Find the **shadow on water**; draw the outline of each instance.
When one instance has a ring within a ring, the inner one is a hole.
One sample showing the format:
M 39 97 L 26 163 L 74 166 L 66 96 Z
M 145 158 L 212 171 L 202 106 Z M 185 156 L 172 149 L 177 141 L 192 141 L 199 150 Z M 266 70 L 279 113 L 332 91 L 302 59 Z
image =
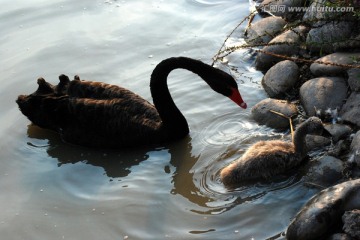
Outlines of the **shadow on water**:
M 93 149 L 85 147 L 68 144 L 63 142 L 57 133 L 49 130 L 43 129 L 31 123 L 28 127 L 27 133 L 29 138 L 48 141 L 46 145 L 38 145 L 28 142 L 27 144 L 33 147 L 43 148 L 46 147 L 48 155 L 58 161 L 58 167 L 67 164 L 74 164 L 80 162 L 103 168 L 106 175 L 110 178 L 122 178 L 128 176 L 131 172 L 131 168 L 148 159 L 150 151 L 162 150 L 166 150 L 171 154 L 170 165 L 174 167 L 173 171 L 168 167 L 164 168 L 165 173 L 172 174 L 173 189 L 171 191 L 172 194 L 180 194 L 191 202 L 199 204 L 203 206 L 208 200 L 208 197 L 199 195 L 199 190 L 195 185 L 193 181 L 193 174 L 191 170 L 198 158 L 191 155 L 192 148 L 190 136 L 174 143 L 166 144 L 161 147 L 142 147 L 118 150 L 100 149 Z
M 45 148 L 48 155 L 58 161 L 58 166 L 61 167 L 62 165 L 79 163 L 80 162 L 103 168 L 107 177 L 114 179 L 127 177 L 132 172 L 131 168 L 138 165 L 145 160 L 151 160 L 150 152 L 154 151 L 163 150 L 167 151 L 170 155 L 169 164 L 165 166 L 164 172 L 171 175 L 171 188 L 170 193 L 174 195 L 180 195 L 202 209 L 206 212 L 209 202 L 214 200 L 212 196 L 205 194 L 196 183 L 193 167 L 198 160 L 198 157 L 192 155 L 191 137 L 187 137 L 177 142 L 166 144 L 161 147 L 144 147 L 118 150 L 98 149 L 93 149 L 85 147 L 68 144 L 63 142 L 57 133 L 44 129 L 30 123 L 27 130 L 28 137 L 35 140 L 40 140 L 39 142 L 33 141 L 26 144 L 36 148 Z M 44 140 L 48 142 L 45 145 Z M 168 159 L 164 159 L 166 162 Z
M 59 167 L 65 164 L 74 164 L 80 162 L 103 168 L 106 175 L 110 178 L 120 178 L 128 176 L 131 171 L 131 167 L 138 165 L 143 161 L 149 158 L 148 152 L 154 149 L 144 147 L 135 149 L 128 149 L 119 151 L 113 150 L 102 150 L 73 145 L 65 143 L 61 140 L 58 134 L 52 131 L 44 129 L 32 124 L 30 124 L 27 131 L 28 137 L 33 139 L 46 140 L 49 142 L 44 146 L 39 146 L 29 142 L 28 145 L 41 148 L 46 147 L 48 155 L 53 158 L 57 159 Z
M 45 148 L 48 155 L 57 160 L 59 167 L 66 164 L 74 164 L 80 162 L 103 168 L 106 175 L 111 179 L 126 178 L 131 172 L 133 167 L 138 165 L 145 160 L 151 161 L 151 152 L 156 151 L 167 151 L 170 155 L 170 159 L 163 159 L 170 162 L 164 168 L 164 172 L 171 175 L 171 188 L 170 193 L 173 195 L 180 195 L 193 204 L 191 211 L 200 214 L 210 215 L 223 213 L 228 211 L 239 205 L 247 202 L 251 202 L 264 196 L 270 191 L 275 191 L 289 186 L 296 182 L 295 178 L 280 183 L 266 184 L 256 184 L 252 186 L 230 190 L 224 188 L 218 177 L 218 170 L 216 166 L 216 162 L 210 161 L 210 166 L 203 166 L 199 167 L 193 166 L 199 161 L 201 161 L 201 156 L 194 156 L 191 143 L 192 140 L 190 136 L 173 143 L 166 144 L 160 147 L 143 147 L 130 149 L 114 150 L 94 149 L 68 144 L 62 141 L 57 133 L 40 128 L 30 123 L 27 131 L 28 137 L 38 141 L 29 142 L 28 145 L 39 148 Z M 44 140 L 48 142 L 44 146 Z

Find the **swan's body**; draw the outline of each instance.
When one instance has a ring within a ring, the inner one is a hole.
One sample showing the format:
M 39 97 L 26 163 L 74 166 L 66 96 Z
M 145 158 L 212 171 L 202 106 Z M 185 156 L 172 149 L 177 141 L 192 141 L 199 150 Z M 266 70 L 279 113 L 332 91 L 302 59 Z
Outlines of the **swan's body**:
M 229 74 L 196 60 L 183 57 L 166 59 L 157 65 L 151 76 L 150 85 L 154 106 L 136 94 L 124 88 L 100 82 L 82 81 L 77 77 L 71 81 L 64 75 L 59 76 L 60 82 L 57 86 L 53 86 L 42 79 L 38 79 L 39 89 L 31 95 L 20 95 L 17 100 L 20 109 L 25 116 L 36 125 L 59 132 L 64 141 L 80 145 L 113 148 L 161 143 L 176 140 L 186 136 L 189 132 L 187 121 L 176 106 L 172 99 L 167 86 L 167 77 L 172 70 L 179 68 L 187 69 L 197 74 L 206 81 L 213 90 L 228 97 L 242 107 L 247 108 L 238 91 L 236 82 Z
M 307 134 L 318 134 L 325 130 L 320 119 L 316 117 L 310 117 L 297 128 L 294 135 L 294 142 L 286 142 L 279 140 L 260 141 L 251 146 L 243 155 L 243 156 L 226 167 L 221 171 L 220 176 L 225 185 L 232 185 L 237 184 L 251 180 L 262 179 L 267 179 L 286 172 L 301 164 L 307 155 L 307 151 L 305 139 Z

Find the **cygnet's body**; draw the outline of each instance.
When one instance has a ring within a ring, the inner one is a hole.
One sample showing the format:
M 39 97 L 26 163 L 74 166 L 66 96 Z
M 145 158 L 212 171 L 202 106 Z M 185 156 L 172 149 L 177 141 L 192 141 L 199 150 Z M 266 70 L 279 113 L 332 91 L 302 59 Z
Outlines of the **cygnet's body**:
M 320 119 L 316 117 L 310 117 L 297 128 L 294 135 L 294 142 L 285 142 L 280 140 L 260 141 L 251 146 L 244 154 L 243 156 L 226 167 L 221 171 L 220 175 L 222 182 L 226 185 L 232 185 L 241 183 L 246 181 L 260 179 L 268 179 L 274 176 L 288 171 L 299 165 L 307 155 L 307 150 L 305 138 L 307 134 L 319 134 L 325 131 Z

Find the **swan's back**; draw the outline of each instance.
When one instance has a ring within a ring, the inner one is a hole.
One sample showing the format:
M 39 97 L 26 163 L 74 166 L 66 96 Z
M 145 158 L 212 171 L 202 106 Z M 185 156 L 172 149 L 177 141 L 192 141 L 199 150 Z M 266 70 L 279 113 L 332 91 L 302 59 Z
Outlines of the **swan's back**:
M 35 124 L 41 127 L 51 129 L 59 132 L 64 141 L 87 146 L 107 147 L 112 148 L 117 147 L 141 145 L 148 144 L 157 140 L 163 138 L 161 129 L 161 120 L 155 107 L 147 101 L 136 94 L 124 88 L 108 84 L 98 82 L 82 81 L 76 79 L 72 81 L 63 80 L 59 85 L 53 86 L 43 80 L 38 80 L 39 86 L 38 90 L 28 96 L 24 95 L 19 96 L 17 102 L 21 111 Z

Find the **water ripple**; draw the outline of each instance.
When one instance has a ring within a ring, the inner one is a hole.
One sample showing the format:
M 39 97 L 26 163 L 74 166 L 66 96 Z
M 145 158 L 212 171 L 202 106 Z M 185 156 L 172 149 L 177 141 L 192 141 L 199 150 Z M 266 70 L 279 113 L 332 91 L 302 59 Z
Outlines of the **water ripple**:
M 202 124 L 207 127 L 201 129 L 197 137 L 199 137 L 203 145 L 208 146 L 222 146 L 232 144 L 237 141 L 248 136 L 253 130 L 258 125 L 253 124 L 247 119 L 239 114 L 229 113 L 210 120 L 207 124 Z

